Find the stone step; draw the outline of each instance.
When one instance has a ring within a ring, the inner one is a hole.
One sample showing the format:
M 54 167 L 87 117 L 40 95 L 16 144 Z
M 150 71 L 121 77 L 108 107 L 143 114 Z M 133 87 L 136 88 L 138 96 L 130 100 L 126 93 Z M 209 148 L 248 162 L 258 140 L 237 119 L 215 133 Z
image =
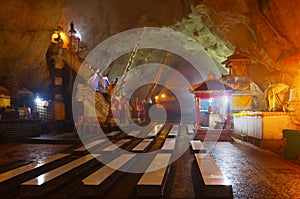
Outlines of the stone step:
M 164 143 L 161 149 L 163 152 L 171 152 L 175 149 L 176 139 L 177 138 L 166 138 Z
M 83 185 L 80 196 L 97 196 L 101 195 L 104 191 L 116 181 L 120 178 L 123 173 L 123 172 L 116 170 L 118 169 L 131 166 L 134 162 L 133 160 L 135 156 L 135 154 L 123 154 L 118 157 L 96 171 L 81 181 Z
M 72 161 L 55 169 L 42 174 L 21 184 L 20 191 L 20 197 L 41 197 L 45 194 L 57 188 L 70 180 L 80 174 L 84 172 L 94 165 L 99 162 L 94 158 L 100 156 L 95 154 L 89 154 L 82 157 Z
M 173 125 L 169 133 L 168 132 L 168 137 L 176 137 L 178 134 L 179 129 L 179 125 Z
M 134 131 L 130 131 L 128 134 L 127 132 L 128 136 L 137 137 L 141 134 L 141 131 L 137 130 L 132 130 Z
M 205 199 L 206 198 L 233 198 L 232 186 L 225 175 L 222 173 L 218 166 L 213 159 L 209 154 L 194 154 L 201 175 L 204 183 L 204 187 L 203 191 Z
M 191 140 L 190 143 L 190 145 L 192 149 L 195 153 L 206 153 L 206 149 L 207 150 L 203 143 L 199 140 Z
M 164 125 L 162 124 L 156 124 L 152 130 L 148 133 L 146 137 L 148 138 L 152 138 L 157 136 L 160 132 L 162 129 Z
M 132 149 L 133 152 L 144 152 L 149 148 L 151 144 L 154 140 L 152 139 L 143 139 L 139 144 Z
M 132 140 L 130 139 L 122 139 L 117 142 L 108 146 L 101 150 L 101 153 L 113 153 L 120 149 L 122 147 L 129 143 Z
M 194 134 L 194 126 L 195 125 L 189 124 L 187 126 L 187 133 L 190 134 Z
M 107 137 L 115 137 L 121 134 L 121 131 L 113 131 L 111 132 L 106 134 Z
M 170 166 L 168 166 L 161 168 L 162 165 L 168 165 L 169 162 L 171 157 L 171 154 L 167 154 L 163 153 L 165 154 L 157 154 L 143 175 L 138 182 L 136 188 L 137 196 L 142 197 L 163 197 L 165 185 L 167 180 Z
M 71 161 L 72 158 L 70 154 L 57 154 L 52 156 L 51 156 L 41 160 L 16 168 L 0 174 L 0 193 L 3 193 L 9 191 L 14 188 L 18 187 L 21 183 L 41 174 L 57 167 L 70 161 Z
M 101 144 L 105 142 L 105 139 L 98 139 L 96 140 L 95 140 L 83 146 L 77 148 L 72 152 L 75 154 L 82 154 L 87 153 L 91 150 L 98 148 Z

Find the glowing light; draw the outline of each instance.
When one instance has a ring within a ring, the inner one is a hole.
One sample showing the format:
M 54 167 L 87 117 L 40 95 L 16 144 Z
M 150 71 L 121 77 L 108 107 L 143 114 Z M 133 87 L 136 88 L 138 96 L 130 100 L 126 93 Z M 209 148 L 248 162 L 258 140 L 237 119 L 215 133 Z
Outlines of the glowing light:
M 155 96 L 155 101 L 157 104 L 159 100 L 159 96 Z
M 46 100 L 41 99 L 38 95 L 35 100 L 37 106 L 43 107 L 48 106 L 49 106 L 49 102 Z
M 45 181 L 45 174 L 39 176 L 35 179 L 37 179 L 37 183 L 38 185 L 42 185 Z
M 42 102 L 42 100 L 38 95 L 35 100 L 35 101 L 37 104 L 41 104 Z
M 227 105 L 229 101 L 228 99 L 228 96 L 226 96 L 228 95 L 224 96 L 224 100 Z
M 161 93 L 161 98 L 164 98 L 162 99 L 166 98 L 166 94 L 164 92 L 162 95 Z
M 56 39 L 58 38 L 58 33 L 56 32 L 52 34 L 52 38 L 51 42 L 53 43 L 57 43 Z
M 60 36 L 64 43 L 63 48 L 67 48 L 67 47 L 69 43 L 69 39 L 67 35 L 63 32 L 60 32 Z
M 80 39 L 81 41 L 81 35 L 78 31 L 74 36 Z
M 212 106 L 212 103 L 213 99 L 211 98 L 210 97 L 208 101 L 210 106 L 211 104 Z
M 51 42 L 54 43 L 58 43 L 57 39 L 58 37 L 59 34 L 60 36 L 63 41 L 63 48 L 68 48 L 69 40 L 68 36 L 63 32 L 61 31 L 55 31 L 52 35 Z

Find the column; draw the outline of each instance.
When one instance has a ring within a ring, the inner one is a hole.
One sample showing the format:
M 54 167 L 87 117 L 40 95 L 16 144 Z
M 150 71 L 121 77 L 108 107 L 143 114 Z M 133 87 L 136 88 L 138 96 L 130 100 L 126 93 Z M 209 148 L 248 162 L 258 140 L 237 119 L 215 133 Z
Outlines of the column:
M 200 129 L 201 128 L 200 119 L 200 98 L 196 96 L 195 97 L 195 111 L 196 123 L 195 125 L 196 129 Z
M 62 86 L 63 82 L 63 69 L 65 62 L 64 63 L 64 58 L 62 55 L 58 54 L 59 55 L 53 55 L 52 57 L 54 61 L 54 69 L 55 67 L 54 74 L 54 106 L 55 120 L 64 120 L 65 118 L 65 106 L 63 96 L 63 90 Z
M 231 127 L 231 121 L 230 106 L 230 95 L 228 95 L 227 98 L 228 99 L 227 102 L 228 100 L 226 107 L 227 105 L 226 114 L 227 112 L 226 125 L 226 129 L 229 129 L 230 131 Z

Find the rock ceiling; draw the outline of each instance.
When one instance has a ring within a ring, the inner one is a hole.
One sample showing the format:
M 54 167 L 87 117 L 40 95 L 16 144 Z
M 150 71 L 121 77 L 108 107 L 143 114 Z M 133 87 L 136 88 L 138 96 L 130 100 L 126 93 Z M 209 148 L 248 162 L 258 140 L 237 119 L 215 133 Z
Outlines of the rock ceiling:
M 300 5 L 297 0 L 282 1 L 254 0 L 153 0 L 108 0 L 89 0 L 88 2 L 80 0 L 40 0 L 15 0 L 7 1 L 1 0 L 2 5 L 0 9 L 0 85 L 4 85 L 12 92 L 21 87 L 26 87 L 36 91 L 40 89 L 47 90 L 52 81 L 47 64 L 46 55 L 48 49 L 51 44 L 51 34 L 60 26 L 67 32 L 71 21 L 74 21 L 75 29 L 81 33 L 82 40 L 91 50 L 100 42 L 117 33 L 134 28 L 147 26 L 162 27 L 170 27 L 187 35 L 198 41 L 218 65 L 222 74 L 227 73 L 220 63 L 225 60 L 227 56 L 231 55 L 236 47 L 251 57 L 251 64 L 249 68 L 249 77 L 263 89 L 275 79 L 270 74 L 284 75 L 284 81 L 292 87 L 298 86 L 296 80 L 299 73 L 299 67 L 300 54 L 299 50 L 300 42 L 299 38 L 300 32 L 300 12 L 298 12 Z

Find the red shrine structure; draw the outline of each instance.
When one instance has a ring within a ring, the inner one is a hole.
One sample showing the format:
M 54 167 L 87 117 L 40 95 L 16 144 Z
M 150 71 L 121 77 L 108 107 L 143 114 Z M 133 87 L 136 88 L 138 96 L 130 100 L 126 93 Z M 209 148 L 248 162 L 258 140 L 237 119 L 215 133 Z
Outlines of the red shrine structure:
M 227 84 L 216 78 L 216 76 L 214 73 L 210 73 L 205 81 L 191 86 L 190 90 L 193 94 L 195 99 L 195 132 L 205 132 L 208 130 L 218 129 L 222 129 L 222 133 L 226 133 L 231 132 L 230 101 L 230 97 L 232 92 L 234 88 L 228 84 Z

